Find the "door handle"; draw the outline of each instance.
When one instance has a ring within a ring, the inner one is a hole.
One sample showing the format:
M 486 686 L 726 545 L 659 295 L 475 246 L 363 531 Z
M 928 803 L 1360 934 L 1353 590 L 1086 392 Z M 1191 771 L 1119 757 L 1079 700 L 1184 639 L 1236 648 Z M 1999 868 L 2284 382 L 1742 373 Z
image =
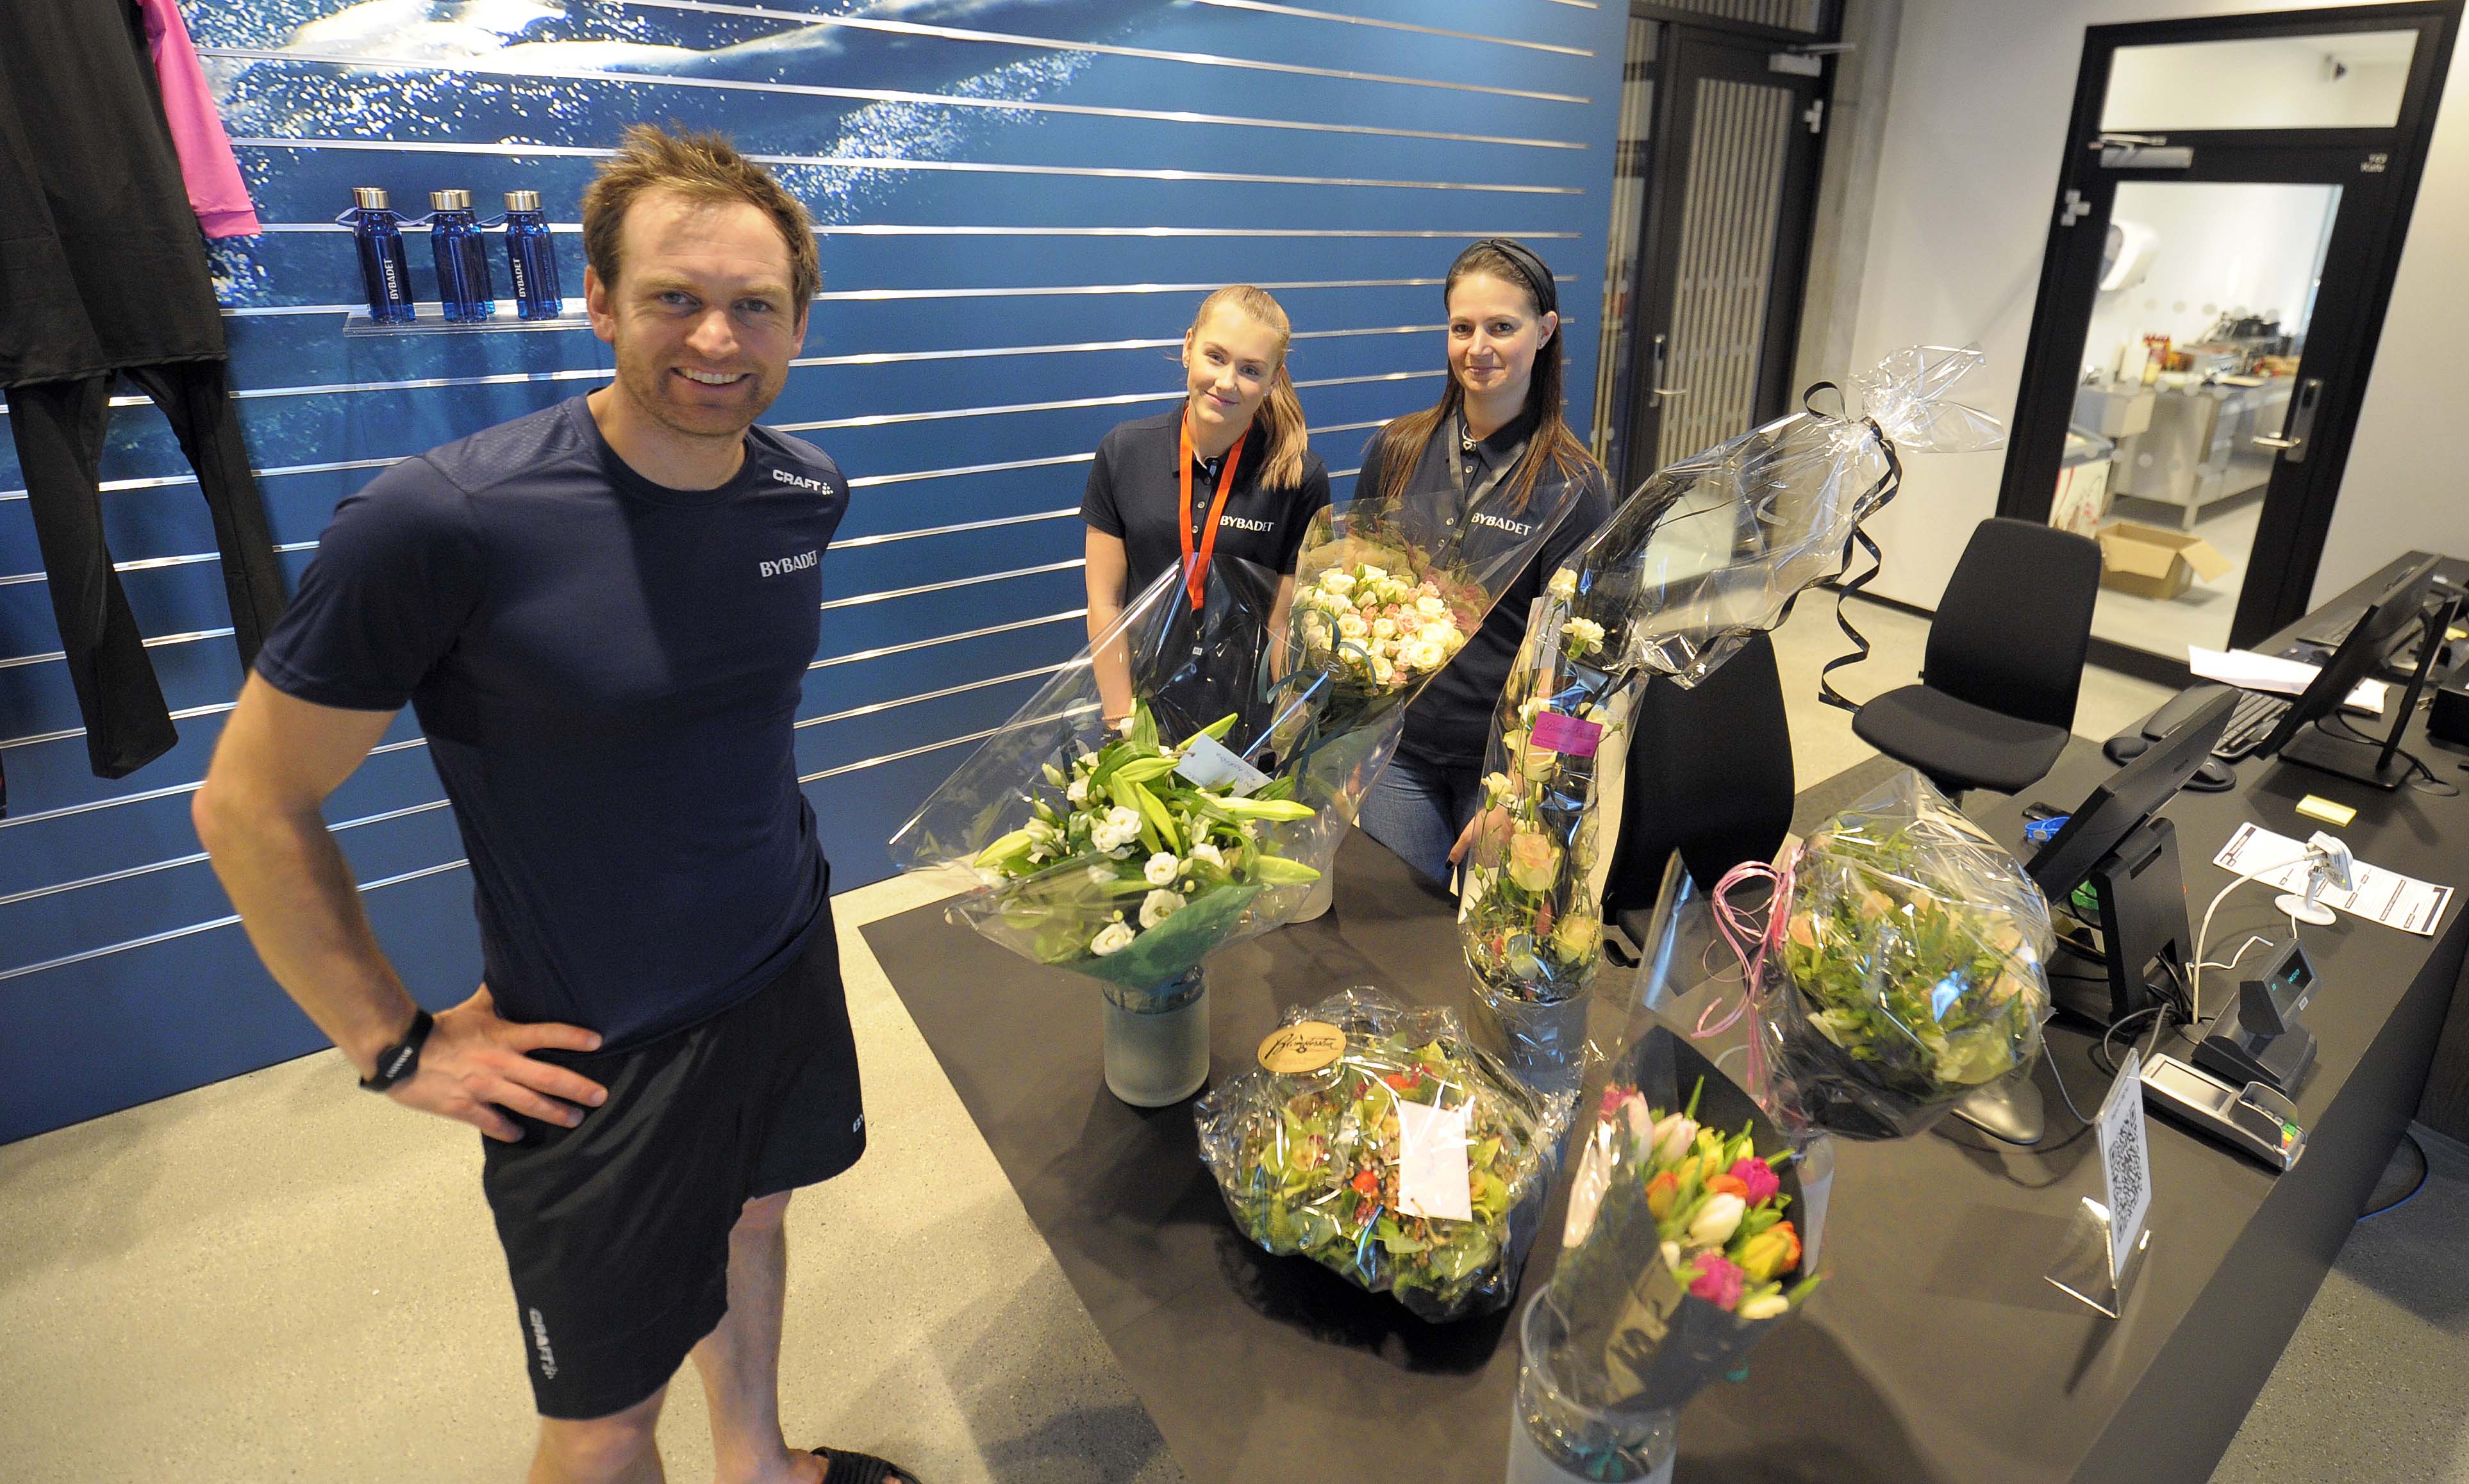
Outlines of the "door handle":
M 2306 378 L 2299 383 L 2278 435 L 2256 435 L 2250 440 L 2256 446 L 2272 450 L 2285 463 L 2302 464 L 2323 389 L 2322 378 Z
M 1663 333 L 1656 333 L 1651 342 L 1649 407 L 1659 407 L 1664 399 L 1689 395 L 1687 389 L 1673 389 L 1662 385 L 1667 377 L 1668 336 Z

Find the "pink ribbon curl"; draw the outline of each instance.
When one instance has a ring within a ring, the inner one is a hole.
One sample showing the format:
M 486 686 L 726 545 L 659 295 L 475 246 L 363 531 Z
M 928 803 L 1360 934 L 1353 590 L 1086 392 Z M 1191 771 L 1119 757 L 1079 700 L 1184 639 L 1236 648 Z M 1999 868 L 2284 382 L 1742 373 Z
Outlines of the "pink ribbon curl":
M 1764 1029 L 1765 991 L 1764 970 L 1769 953 L 1780 953 L 1787 929 L 1793 871 L 1789 862 L 1780 867 L 1751 860 L 1732 867 L 1716 884 L 1710 904 L 1718 931 L 1737 958 L 1743 971 L 1738 998 L 1719 997 L 1702 1011 L 1691 1039 L 1703 1039 L 1722 1034 L 1749 1016 L 1745 1078 L 1753 1096 L 1764 1102 L 1766 1096 L 1766 1071 Z M 1732 902 L 1731 892 L 1740 883 L 1763 879 L 1772 886 L 1765 921 Z

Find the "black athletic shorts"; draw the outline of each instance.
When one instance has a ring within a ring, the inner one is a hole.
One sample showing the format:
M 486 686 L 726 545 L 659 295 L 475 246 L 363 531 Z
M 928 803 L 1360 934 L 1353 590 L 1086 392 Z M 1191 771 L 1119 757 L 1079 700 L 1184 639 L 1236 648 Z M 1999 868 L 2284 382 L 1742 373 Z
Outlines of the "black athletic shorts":
M 604 1084 L 609 1098 L 571 1130 L 514 1114 L 525 1132 L 519 1144 L 485 1139 L 484 1187 L 509 1264 L 530 1380 L 542 1416 L 580 1420 L 604 1416 L 639 1404 L 668 1381 L 692 1349 L 724 1317 L 730 1232 L 746 1200 L 829 1179 L 856 1162 L 865 1144 L 859 1075 L 828 903 L 800 959 L 761 991 L 714 1016 L 637 1047 L 602 1053 L 534 1052 Z

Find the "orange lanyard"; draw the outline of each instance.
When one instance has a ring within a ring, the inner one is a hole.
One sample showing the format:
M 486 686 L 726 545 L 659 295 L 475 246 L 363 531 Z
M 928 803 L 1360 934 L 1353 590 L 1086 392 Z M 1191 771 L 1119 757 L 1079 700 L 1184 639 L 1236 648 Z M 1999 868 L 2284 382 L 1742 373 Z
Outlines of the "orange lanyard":
M 1180 534 L 1186 586 L 1191 608 L 1197 612 L 1204 603 L 1206 574 L 1212 559 L 1219 520 L 1227 504 L 1239 457 L 1248 435 L 1248 427 L 1227 452 L 1195 559 L 1192 514 L 1192 470 L 1195 459 L 1187 413 L 1180 425 Z

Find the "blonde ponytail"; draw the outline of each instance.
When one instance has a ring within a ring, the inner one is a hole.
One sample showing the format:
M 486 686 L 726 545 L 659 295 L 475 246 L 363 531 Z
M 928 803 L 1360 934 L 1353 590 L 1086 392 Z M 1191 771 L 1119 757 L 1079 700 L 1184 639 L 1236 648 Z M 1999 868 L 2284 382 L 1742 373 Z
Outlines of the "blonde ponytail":
M 1292 333 L 1288 317 L 1272 294 L 1252 285 L 1231 285 L 1215 290 L 1201 302 L 1190 328 L 1195 331 L 1217 307 L 1229 304 L 1275 333 L 1279 345 L 1269 391 L 1254 416 L 1252 430 L 1260 436 L 1261 482 L 1266 488 L 1292 489 L 1301 485 L 1308 445 L 1304 414 L 1284 360 Z

